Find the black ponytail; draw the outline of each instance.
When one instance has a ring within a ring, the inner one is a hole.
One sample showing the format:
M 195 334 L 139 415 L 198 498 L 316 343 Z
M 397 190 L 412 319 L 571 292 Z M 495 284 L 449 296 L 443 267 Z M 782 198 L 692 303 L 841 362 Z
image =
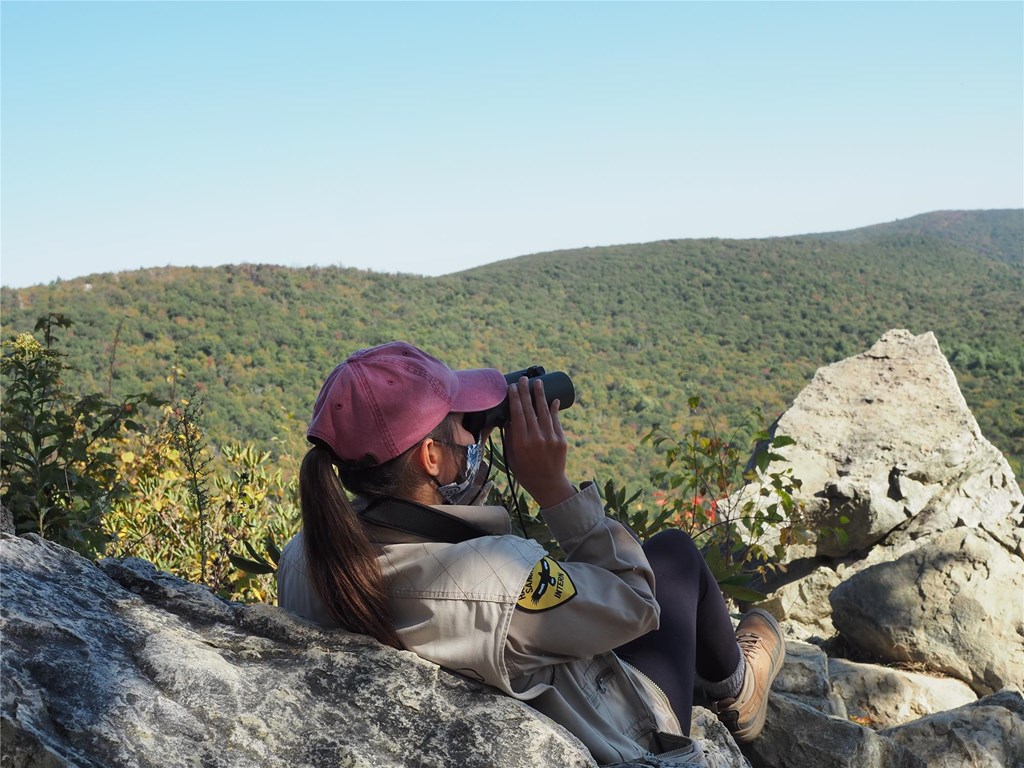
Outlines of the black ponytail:
M 370 542 L 363 525 L 349 501 L 335 470 L 333 453 L 325 446 L 317 445 L 310 449 L 303 461 L 300 471 L 300 494 L 303 524 L 303 537 L 308 571 L 315 588 L 333 618 L 350 631 L 370 635 L 382 643 L 400 649 L 402 645 L 387 610 L 387 594 L 378 559 L 378 549 Z
M 410 478 L 407 470 L 411 454 L 417 445 L 383 465 L 367 468 L 356 468 L 343 464 L 325 444 L 318 443 L 309 450 L 302 463 L 299 480 L 303 527 L 303 538 L 308 572 L 315 588 L 332 617 L 342 626 L 351 631 L 372 636 L 380 642 L 399 649 L 403 647 L 387 609 L 387 587 L 378 560 L 380 548 L 369 540 L 364 525 L 349 500 L 345 489 L 366 497 L 407 495 Z M 449 416 L 429 436 L 446 444 L 454 442 L 455 424 Z

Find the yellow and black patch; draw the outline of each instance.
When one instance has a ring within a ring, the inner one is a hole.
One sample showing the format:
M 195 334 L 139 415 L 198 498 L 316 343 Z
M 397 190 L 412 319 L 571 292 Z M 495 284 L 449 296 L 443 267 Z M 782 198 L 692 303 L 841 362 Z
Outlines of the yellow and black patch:
M 569 575 L 558 562 L 546 556 L 536 563 L 524 586 L 516 606 L 524 611 L 537 612 L 549 610 L 567 602 L 577 595 L 577 591 Z

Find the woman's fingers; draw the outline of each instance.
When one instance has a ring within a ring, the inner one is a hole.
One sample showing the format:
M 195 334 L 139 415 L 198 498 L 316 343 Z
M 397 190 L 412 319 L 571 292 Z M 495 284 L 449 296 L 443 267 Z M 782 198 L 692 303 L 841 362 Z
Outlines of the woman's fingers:
M 520 384 L 526 380 L 523 376 L 520 381 L 509 386 L 508 394 L 509 400 L 510 426 L 515 433 L 525 432 L 526 426 L 523 402 L 520 393 Z
M 509 387 L 510 422 L 506 438 L 506 448 L 510 467 L 524 487 L 543 507 L 550 507 L 576 493 L 564 475 L 567 444 L 558 417 L 558 400 L 547 405 L 542 381 L 536 380 L 530 382 L 524 377 Z
M 549 405 L 546 401 L 543 382 L 539 377 L 530 380 L 522 376 L 519 381 L 510 388 L 510 414 L 521 414 L 526 432 L 532 434 L 561 436 L 562 430 L 558 416 L 560 401 L 555 399 Z
M 543 383 L 538 377 L 533 382 L 533 411 L 539 428 L 539 432 L 543 434 L 552 434 L 552 417 L 549 409 L 546 405 Z

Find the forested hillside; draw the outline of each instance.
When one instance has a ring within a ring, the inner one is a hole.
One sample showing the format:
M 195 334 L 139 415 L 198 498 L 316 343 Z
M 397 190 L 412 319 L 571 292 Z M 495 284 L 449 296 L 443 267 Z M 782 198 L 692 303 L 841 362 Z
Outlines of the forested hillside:
M 688 419 L 687 397 L 701 393 L 724 423 L 736 424 L 755 406 L 771 418 L 781 412 L 820 366 L 864 350 L 892 326 L 935 332 L 984 431 L 1020 471 L 1024 445 L 1024 211 L 943 212 L 851 232 L 758 240 L 681 240 L 534 254 L 438 278 L 382 274 L 342 268 L 290 268 L 250 265 L 209 268 L 169 268 L 100 275 L 25 289 L 1 289 L 3 337 L 32 328 L 38 316 L 59 311 L 76 321 L 61 341 L 85 388 L 119 395 L 146 389 L 167 396 L 173 370 L 185 373 L 179 391 L 195 383 L 207 398 L 207 426 L 213 442 L 252 441 L 297 460 L 305 422 L 322 377 L 351 350 L 396 338 L 408 339 L 455 366 L 493 366 L 507 371 L 533 364 L 569 371 L 578 387 L 578 404 L 564 416 L 573 442 L 572 469 L 576 477 L 598 476 L 643 481 L 654 459 L 637 438 L 654 421 L 681 427 Z

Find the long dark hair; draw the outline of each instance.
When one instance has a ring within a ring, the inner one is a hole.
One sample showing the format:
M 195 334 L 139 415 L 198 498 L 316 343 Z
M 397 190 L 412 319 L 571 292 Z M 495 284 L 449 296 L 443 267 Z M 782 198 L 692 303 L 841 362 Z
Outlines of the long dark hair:
M 325 444 L 317 443 L 307 453 L 302 462 L 299 480 L 303 527 L 303 538 L 308 572 L 315 588 L 332 617 L 342 626 L 351 631 L 369 635 L 382 643 L 399 649 L 403 648 L 387 609 L 387 587 L 378 561 L 379 547 L 370 541 L 363 523 L 349 501 L 346 488 L 356 494 L 367 497 L 408 495 L 410 479 L 407 469 L 412 453 L 420 443 L 385 464 L 367 468 L 358 468 L 344 463 Z M 445 445 L 454 442 L 454 423 L 449 416 L 429 436 Z

